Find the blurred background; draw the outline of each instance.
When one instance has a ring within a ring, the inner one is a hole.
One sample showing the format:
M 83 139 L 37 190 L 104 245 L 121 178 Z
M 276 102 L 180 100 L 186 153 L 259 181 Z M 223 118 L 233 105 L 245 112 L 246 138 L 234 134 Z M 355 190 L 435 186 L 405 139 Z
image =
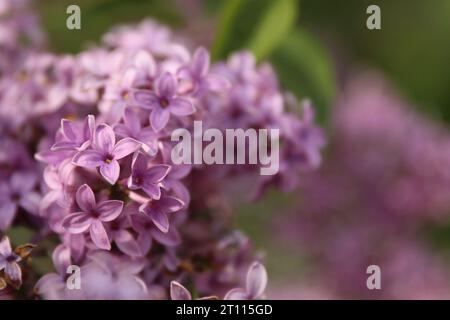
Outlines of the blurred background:
M 191 39 L 190 47 L 201 45 L 211 48 L 214 60 L 226 58 L 230 52 L 240 49 L 250 49 L 259 60 L 271 62 L 278 74 L 282 86 L 301 99 L 310 98 L 316 109 L 316 114 L 327 135 L 328 142 L 321 169 L 302 178 L 302 188 L 288 197 L 272 190 L 266 200 L 250 204 L 242 197 L 235 206 L 236 224 L 254 239 L 256 247 L 265 253 L 270 279 L 268 297 L 276 298 L 450 298 L 450 131 L 450 0 L 345 1 L 315 0 L 95 0 L 40 0 L 35 3 L 53 51 L 74 53 L 100 40 L 102 34 L 113 26 L 150 17 L 170 26 L 178 33 Z M 81 7 L 82 30 L 66 29 L 66 7 L 75 3 Z M 382 290 L 368 290 L 366 268 L 373 263 L 381 267 Z M 375 3 L 381 8 L 381 30 L 366 29 L 367 7 Z

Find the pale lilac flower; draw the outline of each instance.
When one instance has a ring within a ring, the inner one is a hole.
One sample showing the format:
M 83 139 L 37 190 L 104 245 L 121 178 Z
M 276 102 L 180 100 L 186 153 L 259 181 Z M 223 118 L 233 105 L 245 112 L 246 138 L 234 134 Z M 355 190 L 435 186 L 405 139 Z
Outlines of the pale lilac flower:
M 168 247 L 174 247 L 180 244 L 181 242 L 180 236 L 176 228 L 171 228 L 166 232 L 162 232 L 155 224 L 151 218 L 140 213 L 131 215 L 131 221 L 133 228 L 137 231 L 138 235 L 137 241 L 143 254 L 147 254 L 151 248 L 154 240 Z
M 53 250 L 52 260 L 56 270 L 56 273 L 48 273 L 39 279 L 35 286 L 35 292 L 49 300 L 78 299 L 82 298 L 80 290 L 70 290 L 67 286 L 67 279 L 71 274 L 67 273 L 69 265 L 72 265 L 70 248 L 64 245 L 60 245 Z
M 39 202 L 41 199 L 40 195 L 34 190 L 37 179 L 36 174 L 24 171 L 25 172 L 14 172 L 8 182 L 4 181 L 0 183 L 0 230 L 5 231 L 11 224 L 16 214 L 18 207 L 24 208 L 27 212 L 34 214 L 38 213 Z
M 8 237 L 4 236 L 0 241 L 0 271 L 4 270 L 5 275 L 15 283 L 21 284 L 22 278 L 22 272 L 18 263 L 23 259 L 19 255 L 12 251 L 10 241 Z
M 238 288 L 230 290 L 226 295 L 224 299 L 227 300 L 255 300 L 261 298 L 265 290 L 267 283 L 267 274 L 266 270 L 262 264 L 258 262 L 254 262 L 249 268 L 247 273 L 246 282 L 246 288 Z
M 124 209 L 123 214 L 109 224 L 107 228 L 107 232 L 111 240 L 115 242 L 120 251 L 131 257 L 142 257 L 144 251 L 142 251 L 139 245 L 134 236 L 130 230 L 131 226 L 130 215 L 133 210 L 137 211 L 137 207 L 131 204 Z
M 116 143 L 115 134 L 111 127 L 105 124 L 102 124 L 97 127 L 94 134 L 93 149 L 81 151 L 74 156 L 73 161 L 78 166 L 91 168 L 100 167 L 100 174 L 111 184 L 115 184 L 119 177 L 120 171 L 119 160 L 134 152 L 140 148 L 140 143 L 133 139 L 129 138 L 124 138 Z
M 193 114 L 195 112 L 195 108 L 189 99 L 177 95 L 177 89 L 178 85 L 177 80 L 171 73 L 165 72 L 156 79 L 154 92 L 147 90 L 137 90 L 134 94 L 134 98 L 140 107 L 151 110 L 150 119 L 150 123 L 153 129 L 158 132 L 165 128 L 172 114 L 176 116 L 185 116 Z
M 76 234 L 82 233 L 89 230 L 91 239 L 97 247 L 106 250 L 111 250 L 110 240 L 103 225 L 104 222 L 109 222 L 114 220 L 121 214 L 123 207 L 123 202 L 118 200 L 109 200 L 98 203 L 96 203 L 95 196 L 92 190 L 88 185 L 84 184 L 78 190 L 76 194 L 76 202 L 82 211 L 69 214 L 62 222 L 63 226 L 69 233 Z
M 157 147 L 158 137 L 151 127 L 147 127 L 143 128 L 139 117 L 137 113 L 130 108 L 127 108 L 124 113 L 123 123 L 119 123 L 114 126 L 114 130 L 117 135 L 123 138 L 127 137 L 132 138 L 142 143 L 142 149 L 150 155 L 152 156 L 157 153 Z
M 103 251 L 95 251 L 88 254 L 87 259 L 87 263 L 81 267 L 81 285 L 83 296 L 87 299 L 117 299 L 121 300 L 136 299 L 144 299 L 148 298 L 148 288 L 145 282 L 141 279 L 139 275 L 142 271 L 145 265 L 143 260 L 130 259 L 125 256 L 119 256 Z
M 180 68 L 177 75 L 181 79 L 189 82 L 189 87 L 183 90 L 185 92 L 191 92 L 195 94 L 201 91 L 209 90 L 218 92 L 227 90 L 230 86 L 230 85 L 226 79 L 220 75 L 209 72 L 210 62 L 210 57 L 208 51 L 204 48 L 200 47 L 195 52 L 188 66 Z
M 171 167 L 167 165 L 156 165 L 149 167 L 147 158 L 143 154 L 139 154 L 133 159 L 132 168 L 132 172 L 130 177 L 128 181 L 128 187 L 133 190 L 142 189 L 150 198 L 155 200 L 159 200 L 161 196 L 161 187 L 164 179 L 167 175 Z
M 91 143 L 94 130 L 95 126 L 95 117 L 89 114 L 83 122 L 78 122 L 72 121 L 65 119 L 61 120 L 61 127 L 62 139 L 54 144 L 51 149 L 56 150 L 60 149 L 77 150 L 81 151 L 86 149 Z
M 182 201 L 177 198 L 170 196 L 162 195 L 159 200 L 152 200 L 145 203 L 140 206 L 139 211 L 144 214 L 148 216 L 162 232 L 168 232 L 169 228 L 169 222 L 168 215 L 176 212 L 182 209 L 185 205 Z

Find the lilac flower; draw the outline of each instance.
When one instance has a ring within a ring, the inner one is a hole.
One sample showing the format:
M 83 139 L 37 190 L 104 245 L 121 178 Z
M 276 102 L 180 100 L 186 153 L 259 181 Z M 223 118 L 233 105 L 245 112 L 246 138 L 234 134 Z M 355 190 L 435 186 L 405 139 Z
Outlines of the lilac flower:
M 165 72 L 157 78 L 155 84 L 155 92 L 147 90 L 137 90 L 134 94 L 134 98 L 140 107 L 151 110 L 150 119 L 150 123 L 153 129 L 157 132 L 165 128 L 170 118 L 170 114 L 178 116 L 186 116 L 194 113 L 195 109 L 192 103 L 188 98 L 177 96 L 177 90 L 178 84 L 176 79 L 170 72 Z
M 125 138 L 116 143 L 114 132 L 111 127 L 105 124 L 103 124 L 98 126 L 95 131 L 94 138 L 93 149 L 81 151 L 74 156 L 73 161 L 76 165 L 89 168 L 100 167 L 100 174 L 111 184 L 115 184 L 119 177 L 120 171 L 119 160 L 136 151 L 140 146 L 139 142 L 130 138 Z
M 10 242 L 8 237 L 4 236 L 0 241 L 0 271 L 4 270 L 6 276 L 8 276 L 12 281 L 20 283 L 22 278 L 22 273 L 20 268 L 18 264 L 21 260 L 21 257 L 12 251 Z
M 267 273 L 263 265 L 258 262 L 254 262 L 249 268 L 247 273 L 246 282 L 246 288 L 238 288 L 230 290 L 226 295 L 224 299 L 227 300 L 253 300 L 261 298 L 265 290 L 267 283 Z
M 71 252 L 70 248 L 64 245 L 58 245 L 53 252 L 52 257 L 53 263 L 56 269 L 57 273 L 48 273 L 38 280 L 35 286 L 35 291 L 37 294 L 42 295 L 47 299 L 51 300 L 70 299 L 76 299 L 83 298 L 78 290 L 69 290 L 67 287 L 67 278 L 70 274 L 67 273 L 67 268 L 72 264 L 71 259 Z
M 155 200 L 159 200 L 161 196 L 161 186 L 171 167 L 167 165 L 156 165 L 149 168 L 148 163 L 145 156 L 141 154 L 138 154 L 133 161 L 132 168 L 132 173 L 128 181 L 128 187 L 133 190 L 142 189 L 150 198 Z
M 39 202 L 41 198 L 39 194 L 33 190 L 35 187 L 37 178 L 36 175 L 30 172 L 15 172 L 11 177 L 9 182 L 0 182 L 0 230 L 5 231 L 11 224 L 19 207 L 21 207 L 30 213 L 34 214 L 38 213 Z
M 153 239 L 162 244 L 168 247 L 173 247 L 179 245 L 181 241 L 180 236 L 176 228 L 171 228 L 165 233 L 160 230 L 155 224 L 151 218 L 145 215 L 141 214 L 132 214 L 131 217 L 131 221 L 133 228 L 137 231 L 138 235 L 137 241 L 143 254 L 147 254 L 151 248 L 153 241 Z
M 209 90 L 218 92 L 227 90 L 230 85 L 225 78 L 217 74 L 209 73 L 210 59 L 208 51 L 204 48 L 200 46 L 195 52 L 189 66 L 186 66 L 179 69 L 178 74 L 180 78 L 189 82 L 191 87 L 184 91 L 190 92 L 191 90 L 195 94 L 203 90 Z
M 125 138 L 127 137 L 132 138 L 142 143 L 142 147 L 145 152 L 152 156 L 157 153 L 157 144 L 158 138 L 152 128 L 148 127 L 142 128 L 141 122 L 136 112 L 129 108 L 127 108 L 124 113 L 123 122 L 115 125 L 114 128 L 115 133 L 119 136 Z
M 98 204 L 96 203 L 95 196 L 92 190 L 88 185 L 85 184 L 80 186 L 76 194 L 76 202 L 82 211 L 69 214 L 62 222 L 63 226 L 69 233 L 76 234 L 82 233 L 89 229 L 91 239 L 97 247 L 106 250 L 110 250 L 111 248 L 110 241 L 104 227 L 103 222 L 109 222 L 114 220 L 121 214 L 123 207 L 123 202 L 116 200 L 109 200 L 101 202 Z
M 145 265 L 143 260 L 130 259 L 126 257 L 114 255 L 104 251 L 93 251 L 87 255 L 87 263 L 81 267 L 81 272 L 82 276 L 81 281 L 81 285 L 83 296 L 87 299 L 144 299 L 148 298 L 148 288 L 145 282 L 141 279 L 139 275 L 142 271 Z
M 112 241 L 114 241 L 119 249 L 121 251 L 127 255 L 133 257 L 143 257 L 143 252 L 131 231 L 129 230 L 131 226 L 130 215 L 132 211 L 137 209 L 133 204 L 129 204 L 124 210 L 123 214 L 113 221 L 108 225 L 107 232 Z
M 76 122 L 65 119 L 61 120 L 61 124 L 62 140 L 57 142 L 52 146 L 52 150 L 67 149 L 71 150 L 75 149 L 80 151 L 84 150 L 88 147 L 91 142 L 95 125 L 95 119 L 93 115 L 86 116 L 85 122 Z
M 185 205 L 182 201 L 177 198 L 170 196 L 162 195 L 159 200 L 152 200 L 145 203 L 140 206 L 139 211 L 145 214 L 151 218 L 151 219 L 160 230 L 165 233 L 169 231 L 169 224 L 168 215 L 176 212 L 182 209 Z
M 187 205 L 189 204 L 190 200 L 190 192 L 186 187 L 180 180 L 188 176 L 192 168 L 191 165 L 183 165 L 185 164 L 177 165 L 172 165 L 170 170 L 165 178 L 162 182 L 163 187 L 168 190 L 172 191 L 175 195 L 177 197 L 181 200 Z

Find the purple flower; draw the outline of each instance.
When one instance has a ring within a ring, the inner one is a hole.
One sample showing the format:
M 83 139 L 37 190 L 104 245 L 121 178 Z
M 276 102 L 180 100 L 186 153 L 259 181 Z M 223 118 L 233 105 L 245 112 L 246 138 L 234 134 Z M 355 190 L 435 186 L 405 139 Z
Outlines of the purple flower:
M 247 273 L 246 282 L 246 288 L 236 288 L 229 291 L 226 295 L 224 299 L 227 300 L 253 300 L 261 298 L 265 290 L 267 283 L 267 274 L 266 270 L 262 264 L 258 262 L 254 262 L 249 268 Z
M 115 133 L 119 136 L 125 138 L 127 137 L 132 138 L 142 143 L 142 149 L 150 155 L 155 155 L 157 152 L 157 147 L 158 137 L 155 133 L 151 127 L 142 128 L 141 122 L 138 116 L 134 111 L 129 108 L 128 107 L 125 111 L 123 119 L 124 124 L 120 123 L 115 125 L 114 128 Z
M 30 213 L 34 214 L 38 212 L 39 203 L 41 196 L 33 190 L 36 184 L 36 175 L 29 172 L 15 172 L 11 177 L 9 182 L 0 182 L 0 230 L 4 231 L 9 227 L 14 219 L 16 213 L 19 206 L 23 208 Z
M 65 119 L 61 119 L 61 126 L 62 140 L 55 143 L 51 148 L 53 150 L 67 149 L 70 150 L 74 149 L 79 150 L 83 150 L 87 148 L 91 142 L 95 125 L 95 119 L 93 115 L 89 115 L 83 122 L 76 122 Z
M 187 81 L 191 84 L 187 91 L 191 91 L 195 94 L 202 90 L 221 91 L 228 89 L 230 85 L 228 81 L 223 77 L 219 75 L 209 73 L 210 59 L 208 51 L 204 48 L 200 46 L 195 52 L 191 61 L 189 65 L 184 67 L 180 68 L 177 75 L 182 79 Z
M 147 90 L 137 90 L 134 94 L 134 98 L 140 107 L 152 110 L 150 116 L 150 123 L 153 129 L 157 132 L 165 128 L 170 118 L 170 114 L 178 116 L 186 116 L 195 113 L 195 108 L 190 100 L 184 97 L 179 97 L 177 94 L 177 88 L 178 84 L 176 78 L 171 73 L 165 72 L 158 77 L 155 83 L 155 92 Z
M 71 290 L 67 289 L 67 284 L 66 282 L 67 278 L 70 274 L 67 273 L 67 268 L 72 264 L 71 259 L 71 252 L 70 248 L 64 245 L 60 245 L 53 250 L 52 260 L 57 272 L 58 273 L 48 273 L 38 280 L 35 286 L 35 292 L 40 295 L 43 295 L 46 299 L 53 300 L 76 298 L 81 298 L 79 290 Z
M 131 221 L 133 228 L 137 231 L 138 235 L 137 241 L 143 254 L 147 254 L 151 248 L 153 241 L 153 239 L 162 244 L 168 247 L 174 247 L 180 244 L 180 236 L 176 228 L 171 228 L 165 233 L 160 230 L 155 224 L 151 218 L 145 215 L 139 214 L 132 214 L 131 217 Z
M 132 168 L 132 173 L 128 181 L 128 187 L 133 190 L 140 189 L 144 190 L 147 195 L 153 199 L 159 200 L 161 196 L 161 187 L 163 179 L 166 177 L 171 167 L 167 165 L 156 165 L 148 168 L 148 162 L 143 154 L 138 154 L 133 161 Z
M 100 174 L 111 184 L 115 184 L 119 177 L 120 171 L 119 160 L 136 151 L 140 147 L 140 143 L 131 138 L 125 138 L 116 143 L 114 132 L 111 127 L 105 124 L 103 124 L 98 126 L 95 131 L 94 138 L 93 149 L 81 151 L 74 156 L 73 161 L 76 165 L 89 168 L 100 167 Z
M 172 213 L 176 212 L 182 209 L 186 205 L 182 201 L 177 198 L 170 196 L 163 195 L 159 200 L 152 200 L 140 206 L 139 211 L 147 215 L 162 232 L 166 233 L 169 229 L 169 224 L 168 215 Z
M 76 234 L 82 233 L 89 229 L 91 238 L 95 245 L 101 249 L 110 250 L 111 248 L 110 241 L 102 222 L 109 222 L 114 220 L 121 214 L 123 207 L 123 202 L 118 200 L 110 200 L 101 202 L 98 204 L 96 203 L 95 196 L 92 190 L 88 185 L 85 184 L 80 186 L 76 194 L 76 202 L 82 211 L 69 214 L 62 222 L 63 228 L 65 228 L 69 233 Z
M 12 251 L 11 245 L 8 237 L 4 236 L 0 241 L 0 271 L 3 270 L 5 274 L 12 282 L 20 284 L 22 280 L 22 273 L 19 265 L 18 264 L 22 259 L 19 255 Z
M 110 223 L 107 230 L 110 237 L 116 244 L 120 251 L 131 257 L 142 257 L 143 255 L 140 247 L 138 243 L 133 235 L 129 230 L 131 226 L 130 214 L 133 210 L 137 211 L 137 207 L 130 203 L 124 210 L 123 214 L 121 215 L 115 220 Z

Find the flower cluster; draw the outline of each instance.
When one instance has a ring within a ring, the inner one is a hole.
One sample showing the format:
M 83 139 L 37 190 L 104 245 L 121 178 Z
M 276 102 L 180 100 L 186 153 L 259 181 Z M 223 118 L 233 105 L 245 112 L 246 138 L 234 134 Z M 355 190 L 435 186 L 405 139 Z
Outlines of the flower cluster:
M 287 99 L 279 87 L 275 73 L 268 64 L 257 65 L 253 56 L 246 52 L 233 54 L 228 61 L 211 64 L 208 52 L 204 47 L 191 51 L 166 28 L 148 19 L 139 25 L 119 27 L 106 34 L 101 45 L 73 56 L 65 55 L 60 56 L 35 50 L 26 53 L 16 68 L 0 78 L 0 171 L 1 181 L 0 230 L 7 232 L 12 225 L 23 224 L 38 231 L 33 238 L 38 245 L 35 253 L 39 254 L 39 244 L 50 240 L 57 245 L 53 252 L 53 263 L 57 272 L 44 275 L 36 284 L 35 291 L 38 296 L 50 299 L 168 299 L 172 282 L 172 297 L 213 296 L 256 300 L 262 296 L 267 280 L 266 271 L 253 253 L 250 241 L 231 226 L 222 182 L 236 174 L 256 172 L 254 167 L 224 166 L 220 168 L 201 165 L 174 164 L 170 157 L 174 144 L 169 137 L 177 127 L 193 131 L 193 121 L 199 120 L 220 130 L 231 128 L 279 128 L 282 147 L 282 178 L 260 179 L 255 190 L 261 196 L 266 186 L 296 175 L 298 171 L 316 167 L 320 160 L 319 151 L 323 144 L 321 133 L 314 124 L 312 109 L 305 105 L 303 118 L 299 118 L 285 107 Z M 68 267 L 73 265 L 81 267 L 81 290 L 70 290 L 66 284 Z M 193 294 L 188 293 L 180 283 L 187 284 Z
M 352 78 L 340 101 L 334 108 L 333 123 L 334 136 L 331 142 L 330 158 L 325 160 L 321 169 L 304 177 L 301 189 L 301 203 L 292 215 L 277 218 L 286 244 L 300 243 L 304 253 L 313 257 L 316 278 L 314 283 L 324 287 L 328 295 L 344 298 L 379 298 L 392 299 L 441 298 L 450 296 L 449 274 L 443 257 L 430 248 L 431 244 L 421 240 L 433 224 L 445 222 L 450 208 L 450 177 L 448 169 L 450 165 L 450 133 L 437 123 L 424 119 L 394 93 L 378 75 L 365 74 Z M 382 274 L 382 290 L 368 290 L 366 286 L 366 268 L 372 264 L 380 266 Z M 299 252 L 299 245 L 294 249 Z

